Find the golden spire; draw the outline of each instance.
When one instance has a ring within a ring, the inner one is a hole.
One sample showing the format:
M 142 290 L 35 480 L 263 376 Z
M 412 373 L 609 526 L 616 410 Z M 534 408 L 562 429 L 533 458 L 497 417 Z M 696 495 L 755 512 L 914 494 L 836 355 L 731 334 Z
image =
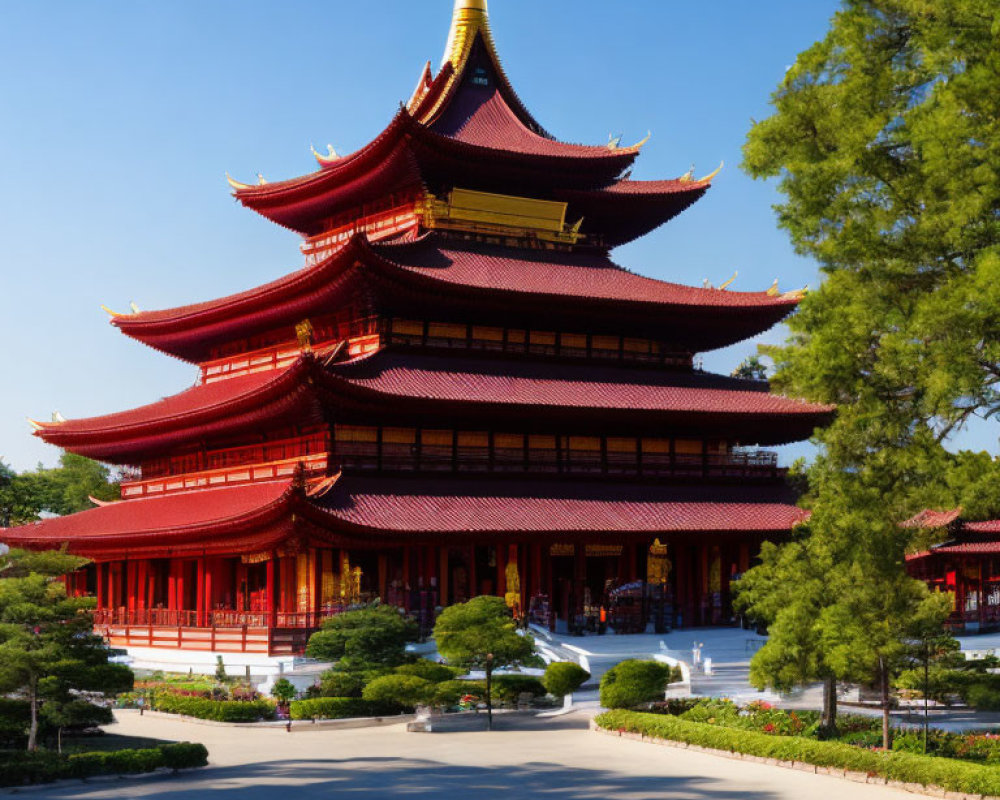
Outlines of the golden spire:
M 449 62 L 458 70 L 463 60 L 467 55 L 469 45 L 478 31 L 482 30 L 487 43 L 491 42 L 488 19 L 487 0 L 455 0 L 452 21 L 442 63 L 442 67 Z

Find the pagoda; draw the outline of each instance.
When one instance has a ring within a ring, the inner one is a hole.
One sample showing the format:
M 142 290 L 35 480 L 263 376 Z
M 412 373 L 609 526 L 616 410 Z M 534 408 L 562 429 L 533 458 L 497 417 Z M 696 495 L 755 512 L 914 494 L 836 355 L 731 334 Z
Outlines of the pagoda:
M 748 568 L 762 541 L 786 535 L 803 516 L 769 446 L 806 439 L 833 409 L 771 394 L 766 383 L 709 374 L 696 367 L 696 355 L 761 334 L 793 311 L 802 294 L 689 287 L 635 275 L 610 260 L 610 250 L 653 231 L 705 195 L 715 176 L 636 181 L 629 176 L 642 146 L 564 144 L 545 131 L 515 93 L 497 55 L 484 0 L 457 0 L 442 67 L 424 66 L 411 97 L 371 143 L 351 154 L 316 153 L 317 171 L 286 181 L 230 184 L 239 203 L 303 237 L 304 267 L 265 285 L 224 298 L 167 310 L 112 314 L 111 325 L 151 348 L 199 366 L 196 386 L 150 405 L 101 417 L 35 424 L 39 438 L 69 451 L 130 469 L 120 501 L 4 532 L 7 544 L 32 548 L 67 547 L 93 563 L 68 579 L 71 591 L 97 596 L 96 627 L 118 646 L 278 656 L 298 652 L 324 617 L 376 597 L 431 622 L 435 609 L 480 594 L 495 594 L 544 625 L 580 627 L 608 611 L 618 629 L 644 629 L 653 608 L 660 626 L 722 624 L 731 620 L 729 581 Z

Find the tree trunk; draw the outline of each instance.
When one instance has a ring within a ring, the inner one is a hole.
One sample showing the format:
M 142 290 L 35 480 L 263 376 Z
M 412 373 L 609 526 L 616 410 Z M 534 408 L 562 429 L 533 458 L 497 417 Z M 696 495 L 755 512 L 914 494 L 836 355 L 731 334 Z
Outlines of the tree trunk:
M 884 660 L 880 658 L 879 665 L 881 688 L 882 726 L 883 749 L 887 751 L 891 749 L 890 709 L 889 676 L 888 667 Z
M 33 680 L 29 685 L 30 713 L 30 723 L 27 747 L 29 752 L 33 752 L 37 750 L 38 714 L 38 709 L 37 688 L 36 684 Z
M 492 706 L 492 679 L 493 659 L 491 654 L 487 656 L 485 669 L 486 681 L 486 696 L 488 720 L 488 730 L 492 731 L 493 727 Z
M 924 654 L 924 666 L 923 717 L 923 752 L 926 756 L 927 751 L 927 747 L 929 720 L 928 696 L 929 690 L 929 660 L 930 656 L 929 649 L 929 644 L 925 643 Z
M 823 706 L 821 722 L 821 728 L 827 736 L 831 736 L 835 735 L 837 731 L 837 682 L 835 676 L 828 676 L 824 679 L 823 692 Z

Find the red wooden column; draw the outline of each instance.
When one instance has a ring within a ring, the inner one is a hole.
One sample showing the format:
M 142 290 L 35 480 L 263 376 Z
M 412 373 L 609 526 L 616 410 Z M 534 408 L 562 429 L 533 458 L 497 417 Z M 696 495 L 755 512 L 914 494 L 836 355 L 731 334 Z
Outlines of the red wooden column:
M 495 546 L 496 574 L 496 587 L 495 594 L 500 597 L 504 596 L 506 592 L 506 573 L 507 551 L 505 546 L 501 545 Z
M 277 626 L 277 609 L 279 566 L 277 553 L 272 551 L 271 557 L 266 563 L 266 600 L 267 622 L 268 627 L 273 628 Z
M 710 599 L 708 595 L 708 582 L 709 565 L 708 561 L 709 555 L 707 546 L 701 543 L 698 547 L 698 560 L 696 580 L 698 611 L 700 624 L 704 625 L 709 622 L 710 606 Z
M 438 560 L 439 564 L 438 575 L 438 604 L 444 608 L 450 603 L 449 559 L 450 549 L 446 546 L 440 546 L 439 551 Z
M 378 555 L 378 587 L 379 597 L 381 602 L 386 602 L 387 598 L 388 580 L 388 555 L 383 553 Z
M 313 548 L 310 552 L 313 559 L 313 566 L 312 607 L 313 615 L 312 626 L 318 626 L 322 617 L 323 597 L 323 554 L 319 549 Z
M 583 614 L 584 588 L 586 577 L 586 545 L 581 542 L 576 542 L 574 549 L 574 571 L 573 592 L 574 596 L 573 611 L 574 615 Z
M 538 543 L 531 544 L 531 554 L 530 563 L 532 576 L 531 581 L 529 601 L 531 596 L 533 596 L 544 593 L 542 586 L 542 546 Z
M 150 604 L 149 579 L 149 562 L 147 558 L 137 563 L 137 608 L 142 609 L 148 609 Z
M 124 561 L 127 597 L 127 608 L 129 612 L 134 612 L 138 606 L 138 595 L 139 591 L 138 580 L 138 563 L 135 561 Z
M 206 558 L 203 556 L 197 559 L 196 615 L 196 627 L 206 627 L 207 621 L 207 599 L 206 595 L 207 581 Z
M 638 570 L 638 547 L 647 546 L 646 544 L 629 543 L 625 545 L 627 552 L 628 561 L 626 582 L 631 582 L 639 579 Z
M 467 556 L 468 560 L 468 593 L 469 599 L 479 595 L 477 574 L 476 573 L 476 561 L 475 546 L 471 544 L 468 548 L 468 552 Z
M 96 584 L 97 606 L 100 610 L 108 607 L 105 594 L 105 581 L 106 563 L 98 563 L 96 566 Z
M 684 560 L 685 550 L 684 546 L 680 544 L 675 544 L 668 550 L 668 554 L 672 556 L 673 566 L 671 577 L 674 587 L 675 613 L 680 617 L 680 627 L 690 627 L 692 623 L 690 612 L 685 602 L 688 587 L 688 583 Z
M 402 584 L 403 605 L 404 611 L 408 613 L 411 609 L 411 548 L 405 545 L 402 549 Z

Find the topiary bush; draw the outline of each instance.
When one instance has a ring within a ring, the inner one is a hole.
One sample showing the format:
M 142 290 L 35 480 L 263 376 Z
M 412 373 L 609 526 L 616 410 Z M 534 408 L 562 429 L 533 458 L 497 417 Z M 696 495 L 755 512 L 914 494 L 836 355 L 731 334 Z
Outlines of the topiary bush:
M 621 662 L 606 672 L 600 681 L 600 703 L 606 708 L 634 708 L 641 705 L 663 699 L 671 674 L 671 666 L 650 660 L 629 659 Z
M 322 697 L 353 697 L 360 698 L 364 683 L 362 676 L 356 673 L 331 671 L 323 672 L 320 678 L 320 683 L 318 689 L 318 695 Z
M 18 786 L 26 784 L 41 783 L 68 778 L 85 778 L 99 775 L 144 773 L 161 768 L 178 769 L 199 767 L 207 765 L 208 750 L 202 744 L 182 742 L 145 749 L 125 749 L 117 751 L 80 753 L 67 756 L 49 751 L 6 753 L 0 754 L 0 786 Z
M 401 675 L 393 674 L 377 678 L 366 685 L 362 692 L 363 699 L 370 702 L 393 703 L 410 708 L 432 701 L 434 684 L 423 678 L 411 675 Z
M 420 677 L 432 683 L 439 683 L 457 678 L 464 673 L 463 669 L 436 663 L 426 659 L 420 659 L 414 662 L 396 667 L 393 671 L 397 674 Z
M 590 673 L 574 662 L 553 662 L 547 666 L 542 681 L 545 689 L 551 694 L 557 697 L 562 697 L 572 694 L 590 678 Z
M 275 705 L 268 700 L 245 701 L 218 701 L 205 698 L 184 696 L 165 692 L 156 695 L 152 705 L 155 710 L 203 719 L 227 722 L 252 722 L 271 719 L 275 716 Z
M 328 719 L 338 719 L 397 715 L 412 710 L 394 703 L 378 702 L 370 702 L 360 698 L 336 697 L 324 697 L 293 701 L 290 706 L 290 715 L 293 720 Z
M 546 689 L 539 677 L 523 675 L 500 675 L 493 678 L 492 685 L 493 696 L 495 701 L 503 704 L 514 705 L 519 701 L 522 694 L 527 694 L 533 697 L 543 697 L 546 693 Z
M 485 681 L 470 681 L 457 679 L 443 682 L 433 685 L 433 694 L 430 701 L 435 707 L 448 708 L 459 706 L 464 698 L 474 698 L 478 700 L 486 699 Z

